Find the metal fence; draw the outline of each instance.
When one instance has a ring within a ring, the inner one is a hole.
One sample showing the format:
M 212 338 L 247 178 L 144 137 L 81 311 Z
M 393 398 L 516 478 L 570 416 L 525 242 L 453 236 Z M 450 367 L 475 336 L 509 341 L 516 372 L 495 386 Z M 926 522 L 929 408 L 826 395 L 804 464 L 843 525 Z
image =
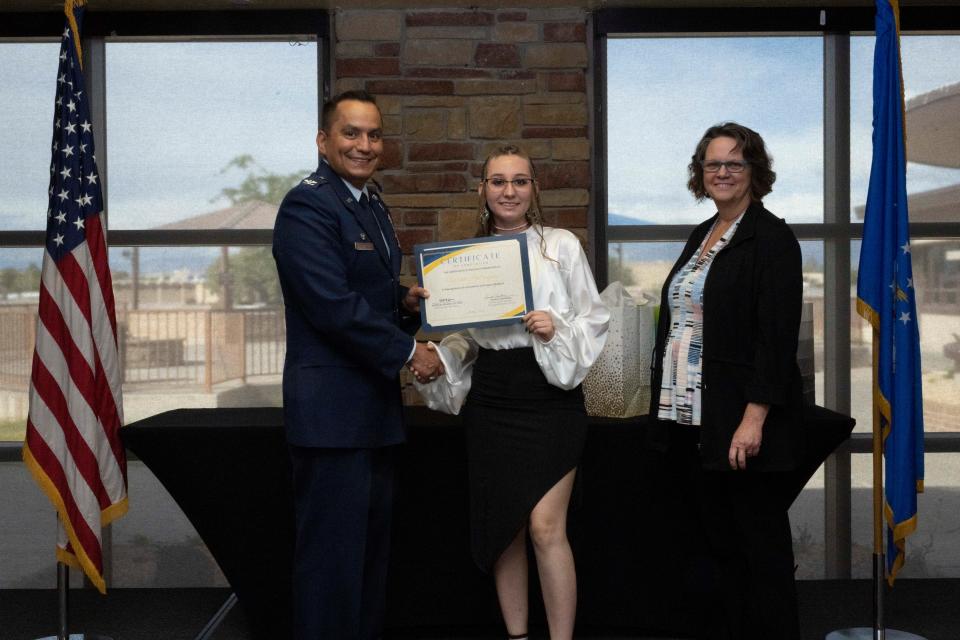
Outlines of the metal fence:
M 140 385 L 201 386 L 208 392 L 217 384 L 235 380 L 244 381 L 249 377 L 282 373 L 285 344 L 285 327 L 282 307 L 270 308 L 220 310 L 202 309 L 118 310 L 118 341 L 124 384 Z M 36 307 L 25 305 L 0 307 L 0 389 L 25 390 L 29 381 L 35 339 Z
M 14 307 L 0 307 L 0 388 L 17 389 L 26 389 L 30 377 L 35 337 L 37 313 L 36 306 L 19 305 Z

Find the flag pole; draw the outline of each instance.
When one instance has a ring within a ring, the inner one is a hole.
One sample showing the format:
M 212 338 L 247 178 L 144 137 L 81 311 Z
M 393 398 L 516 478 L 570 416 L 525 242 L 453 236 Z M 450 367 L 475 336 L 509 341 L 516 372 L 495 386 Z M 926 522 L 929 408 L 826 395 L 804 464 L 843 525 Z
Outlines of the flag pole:
M 898 630 L 885 629 L 885 586 L 886 568 L 883 538 L 884 527 L 883 520 L 883 439 L 880 415 L 878 368 L 879 340 L 879 332 L 875 327 L 872 332 L 873 365 L 872 369 L 873 387 L 872 464 L 873 480 L 872 485 L 873 531 L 873 565 L 872 576 L 873 598 L 873 628 L 861 627 L 837 630 L 827 634 L 825 640 L 927 640 L 922 636 Z
M 874 635 L 875 640 L 885 640 L 884 599 L 885 556 L 883 542 L 883 522 L 882 518 L 883 500 L 883 442 L 880 409 L 879 373 L 879 331 L 875 326 L 872 330 L 872 398 L 873 402 L 872 423 L 873 519 L 873 585 Z
M 69 568 L 67 564 L 58 560 L 57 565 L 58 620 L 57 635 L 41 637 L 37 640 L 113 640 L 109 637 L 97 634 L 70 634 L 69 629 Z
M 927 640 L 922 636 L 898 630 L 886 629 L 884 611 L 886 566 L 883 539 L 884 526 L 883 521 L 883 439 L 880 413 L 878 369 L 879 351 L 879 331 L 873 327 L 872 335 L 873 365 L 872 369 L 873 387 L 872 469 L 873 473 L 872 501 L 873 513 L 873 568 L 872 575 L 873 597 L 873 627 L 861 627 L 836 630 L 827 634 L 825 640 Z
M 58 640 L 67 640 L 69 637 L 69 568 L 65 563 L 57 561 L 57 568 L 58 609 Z

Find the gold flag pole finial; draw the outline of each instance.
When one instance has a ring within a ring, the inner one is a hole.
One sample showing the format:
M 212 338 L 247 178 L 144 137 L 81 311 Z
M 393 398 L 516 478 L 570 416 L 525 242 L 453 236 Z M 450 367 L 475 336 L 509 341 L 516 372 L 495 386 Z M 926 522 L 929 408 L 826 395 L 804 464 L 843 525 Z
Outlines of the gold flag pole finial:
M 86 5 L 86 0 L 65 0 L 64 5 L 64 12 L 69 23 L 70 29 L 73 35 L 73 40 L 79 63 L 82 70 L 83 63 L 82 50 L 80 40 L 79 28 L 74 15 L 74 9 Z

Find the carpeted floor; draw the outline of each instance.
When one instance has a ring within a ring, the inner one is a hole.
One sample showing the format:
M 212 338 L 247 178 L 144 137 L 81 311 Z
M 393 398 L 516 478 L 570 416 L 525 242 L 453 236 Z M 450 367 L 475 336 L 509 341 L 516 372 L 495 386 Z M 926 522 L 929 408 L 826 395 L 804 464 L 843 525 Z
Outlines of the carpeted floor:
M 115 640 L 193 640 L 230 594 L 224 589 L 114 589 L 105 597 L 88 590 L 71 592 L 71 631 L 106 635 Z M 908 631 L 931 640 L 957 640 L 960 636 L 960 579 L 914 580 L 903 579 L 887 597 L 887 628 Z M 802 581 L 798 583 L 804 640 L 822 640 L 827 632 L 843 628 L 870 626 L 872 617 L 871 582 L 864 580 L 851 581 Z M 28 640 L 56 634 L 57 595 L 54 590 L 0 590 L 0 640 Z M 387 637 L 393 640 L 457 640 L 461 639 L 492 640 L 504 637 L 498 628 L 434 629 L 393 630 Z M 234 607 L 210 640 L 250 640 L 241 612 Z M 579 629 L 578 638 L 651 640 L 654 636 L 644 636 L 640 630 L 608 629 Z M 546 634 L 534 626 L 532 639 L 546 638 Z

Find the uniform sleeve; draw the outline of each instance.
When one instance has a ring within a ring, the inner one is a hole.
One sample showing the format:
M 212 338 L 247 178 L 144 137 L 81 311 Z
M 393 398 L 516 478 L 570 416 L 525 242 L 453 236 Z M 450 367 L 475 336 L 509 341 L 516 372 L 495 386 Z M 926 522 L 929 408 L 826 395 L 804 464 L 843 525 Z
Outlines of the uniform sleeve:
M 535 338 L 533 344 L 535 357 L 549 383 L 563 389 L 573 389 L 583 381 L 602 349 L 606 339 L 610 313 L 600 298 L 584 252 L 575 237 L 571 237 L 566 255 L 561 257 L 561 263 L 570 265 L 568 269 L 561 269 L 561 275 L 570 302 L 569 309 L 562 310 L 549 307 L 545 310 L 552 315 L 555 327 L 555 335 L 550 341 L 545 343 Z
M 359 366 L 375 370 L 393 379 L 407 362 L 414 339 L 397 326 L 389 315 L 373 309 L 362 295 L 351 286 L 342 239 L 338 212 L 324 195 L 308 188 L 295 188 L 285 198 L 279 210 L 274 231 L 273 252 L 283 289 L 285 305 L 297 307 L 302 316 L 311 323 L 311 327 L 329 343 L 341 346 L 343 353 Z
M 465 333 L 454 333 L 445 338 L 436 346 L 446 373 L 433 382 L 422 384 L 414 380 L 414 384 L 429 408 L 449 414 L 458 415 L 470 390 L 473 364 L 477 358 L 478 344 Z

